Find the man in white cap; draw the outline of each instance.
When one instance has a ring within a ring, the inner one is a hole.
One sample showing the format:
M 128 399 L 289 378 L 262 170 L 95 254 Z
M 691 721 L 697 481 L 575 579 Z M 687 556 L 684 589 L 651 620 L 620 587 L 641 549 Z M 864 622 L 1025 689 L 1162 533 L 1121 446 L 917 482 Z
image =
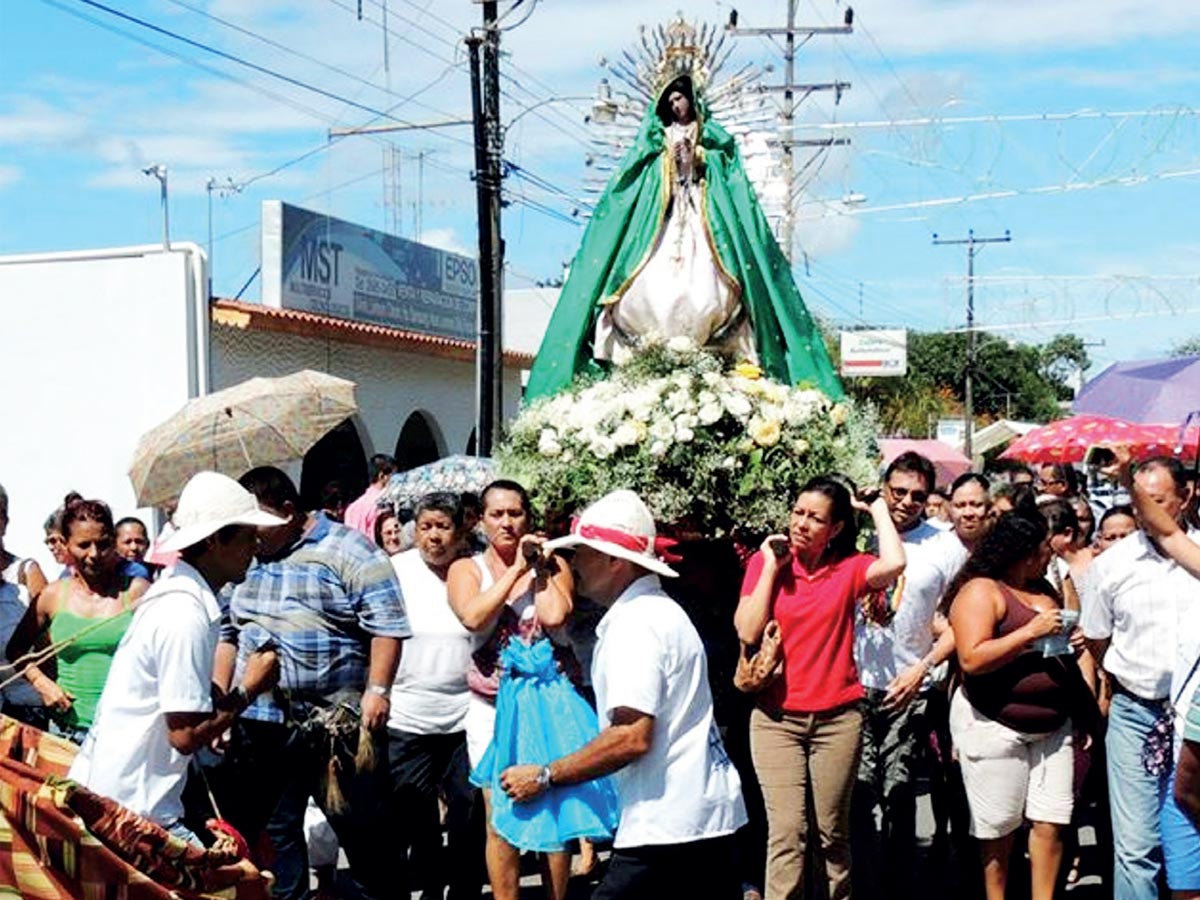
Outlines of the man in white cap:
M 610 867 L 592 900 L 643 897 L 702 897 L 718 900 L 741 897 L 740 879 L 733 863 L 732 834 L 747 821 L 739 777 L 724 748 L 714 720 L 705 653 L 696 629 L 681 608 L 663 592 L 658 576 L 673 577 L 677 574 L 655 555 L 656 529 L 649 510 L 635 493 L 624 490 L 610 493 L 585 510 L 568 536 L 546 543 L 547 550 L 573 547 L 577 591 L 608 608 L 598 627 L 591 675 L 603 728 L 598 737 L 574 753 L 543 766 L 516 765 L 503 772 L 501 786 L 517 801 L 527 800 L 559 785 L 573 784 L 615 773 L 621 811 Z
M 163 549 L 180 552 L 180 561 L 156 582 L 137 605 L 131 623 L 116 651 L 92 728 L 70 770 L 69 777 L 101 795 L 107 796 L 193 843 L 200 843 L 181 822 L 184 810 L 182 797 L 190 755 L 222 734 L 256 696 L 270 689 L 278 678 L 278 660 L 273 649 L 256 653 L 246 667 L 240 685 L 215 699 L 212 677 L 221 613 L 214 594 L 226 584 L 242 581 L 256 549 L 256 528 L 283 524 L 283 520 L 260 509 L 254 496 L 231 478 L 214 472 L 200 472 L 185 485 L 174 516 L 175 531 Z

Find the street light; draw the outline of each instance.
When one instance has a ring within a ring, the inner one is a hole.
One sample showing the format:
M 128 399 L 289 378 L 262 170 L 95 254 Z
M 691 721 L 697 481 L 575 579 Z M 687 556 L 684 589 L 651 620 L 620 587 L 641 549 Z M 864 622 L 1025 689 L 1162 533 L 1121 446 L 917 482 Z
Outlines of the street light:
M 544 99 L 525 108 L 515 116 L 503 127 L 505 132 L 512 128 L 517 121 L 527 114 L 541 107 L 555 103 L 576 102 L 597 99 L 590 96 L 556 96 Z
M 163 252 L 170 252 L 169 229 L 168 184 L 168 171 L 166 165 L 156 164 L 142 169 L 143 174 L 157 178 L 160 183 L 161 202 L 163 217 Z

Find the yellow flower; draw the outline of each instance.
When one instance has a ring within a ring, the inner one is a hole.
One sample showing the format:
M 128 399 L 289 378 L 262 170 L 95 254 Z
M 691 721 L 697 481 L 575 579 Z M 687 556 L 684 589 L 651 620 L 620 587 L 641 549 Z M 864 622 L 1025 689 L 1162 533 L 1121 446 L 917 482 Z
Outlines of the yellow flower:
M 742 361 L 735 366 L 733 371 L 737 374 L 745 378 L 753 380 L 761 378 L 763 373 L 762 369 L 757 365 L 748 361 Z
M 764 447 L 770 447 L 779 442 L 781 435 L 781 423 L 776 419 L 766 419 L 756 416 L 750 420 L 746 429 L 757 445 Z

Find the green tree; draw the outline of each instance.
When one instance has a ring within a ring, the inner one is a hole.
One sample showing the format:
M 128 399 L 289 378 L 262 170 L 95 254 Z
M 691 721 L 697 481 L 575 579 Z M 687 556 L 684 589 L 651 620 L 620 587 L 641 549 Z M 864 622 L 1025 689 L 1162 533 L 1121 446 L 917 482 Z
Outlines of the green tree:
M 976 339 L 973 400 L 976 415 L 982 419 L 1011 418 L 1045 421 L 1061 414 L 1060 402 L 1071 397 L 1067 381 L 1072 372 L 1091 365 L 1081 338 L 1073 335 L 1058 335 L 1042 346 L 1009 341 L 987 333 L 978 333 Z M 908 349 L 908 375 L 902 378 L 846 379 L 847 390 L 857 398 L 875 403 L 884 427 L 890 433 L 921 437 L 927 436 L 931 419 L 960 413 L 965 399 L 967 336 L 962 332 L 938 333 L 909 332 Z
M 1176 358 L 1200 355 L 1200 335 L 1193 335 L 1174 344 L 1170 352 L 1171 357 Z

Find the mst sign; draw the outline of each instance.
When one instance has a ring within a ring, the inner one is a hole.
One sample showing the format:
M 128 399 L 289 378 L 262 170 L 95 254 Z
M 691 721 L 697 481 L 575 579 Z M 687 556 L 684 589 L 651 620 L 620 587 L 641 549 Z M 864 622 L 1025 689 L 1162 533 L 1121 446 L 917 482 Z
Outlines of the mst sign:
M 262 211 L 262 267 L 263 301 L 267 305 L 374 323 L 437 336 L 475 340 L 477 327 L 478 268 L 475 260 L 276 201 L 264 201 Z

